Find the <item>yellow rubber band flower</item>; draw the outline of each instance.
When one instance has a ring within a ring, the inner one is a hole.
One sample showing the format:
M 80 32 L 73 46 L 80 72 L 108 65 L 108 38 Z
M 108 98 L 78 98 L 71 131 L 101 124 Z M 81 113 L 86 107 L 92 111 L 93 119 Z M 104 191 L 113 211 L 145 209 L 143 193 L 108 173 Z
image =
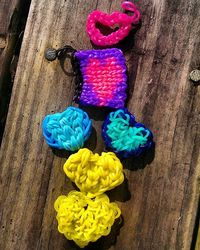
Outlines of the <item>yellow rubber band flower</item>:
M 118 218 L 121 214 L 120 210 L 116 203 L 110 203 L 108 196 L 104 194 L 98 196 L 93 199 L 91 199 L 82 193 L 77 191 L 72 191 L 66 196 L 59 196 L 55 202 L 54 207 L 57 212 L 58 227 L 58 231 L 64 235 L 69 240 L 73 240 L 78 246 L 82 248 L 88 245 L 89 242 L 94 242 L 100 238 L 101 236 L 105 236 L 109 234 L 116 218 Z
M 64 165 L 64 171 L 69 178 L 76 184 L 80 191 L 87 195 L 88 197 L 92 198 L 107 191 L 112 189 L 121 184 L 124 180 L 123 167 L 120 161 L 115 154 L 111 152 L 105 153 L 103 152 L 101 156 L 97 154 L 93 154 L 89 149 L 83 148 L 85 149 L 81 149 L 76 153 L 71 155 L 68 159 Z

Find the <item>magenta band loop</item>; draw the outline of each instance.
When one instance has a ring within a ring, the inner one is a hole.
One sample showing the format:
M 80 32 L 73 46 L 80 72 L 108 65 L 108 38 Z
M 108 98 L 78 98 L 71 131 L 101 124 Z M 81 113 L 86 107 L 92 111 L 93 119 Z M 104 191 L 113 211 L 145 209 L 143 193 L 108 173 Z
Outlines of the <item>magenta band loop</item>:
M 128 11 L 133 12 L 133 16 L 130 16 L 130 19 L 132 19 L 132 23 L 135 24 L 137 24 L 139 21 L 141 17 L 141 15 L 139 11 L 135 5 L 132 2 L 126 1 L 122 3 L 121 6 L 124 10 Z
M 121 5 L 124 10 L 133 12 L 133 13 L 132 17 L 124 13 L 118 12 L 114 12 L 110 15 L 101 11 L 97 10 L 95 10 L 91 13 L 89 14 L 86 25 L 86 30 L 91 40 L 95 45 L 102 46 L 111 46 L 117 44 L 117 43 L 125 38 L 133 27 L 132 25 L 134 25 L 138 24 L 141 17 L 140 13 L 136 6 L 133 3 L 126 1 Z M 112 33 L 107 35 L 103 35 L 99 29 L 97 28 L 97 24 L 101 24 L 102 25 L 110 28 L 114 30 L 113 31 Z M 120 27 L 118 29 L 114 31 L 115 26 L 116 27 Z

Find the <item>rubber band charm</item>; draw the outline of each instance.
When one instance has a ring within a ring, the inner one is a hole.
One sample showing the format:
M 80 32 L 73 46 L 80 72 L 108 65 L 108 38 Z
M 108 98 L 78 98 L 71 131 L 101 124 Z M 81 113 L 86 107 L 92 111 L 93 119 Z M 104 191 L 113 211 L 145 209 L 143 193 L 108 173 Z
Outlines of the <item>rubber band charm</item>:
M 96 154 L 98 153 L 93 154 L 88 148 L 83 148 L 76 153 L 71 155 L 63 166 L 65 174 L 69 177 L 71 181 L 75 182 L 76 186 L 80 189 L 80 191 L 87 195 L 88 197 L 92 198 L 114 188 L 119 185 L 124 181 L 123 167 L 120 161 L 117 157 L 113 152 L 104 152 L 100 155 Z
M 64 112 L 60 113 L 51 114 L 46 116 L 43 121 L 42 124 L 43 135 L 45 139 L 47 144 L 52 147 L 58 149 L 64 149 L 70 151 L 75 151 L 83 147 L 84 143 L 89 137 L 91 133 L 92 129 L 92 123 L 86 112 L 78 108 L 74 107 L 68 107 Z
M 129 11 L 133 13 L 132 17 L 124 13 L 118 12 L 114 12 L 110 15 L 101 11 L 97 10 L 96 10 L 89 14 L 86 25 L 86 30 L 90 38 L 90 39 L 95 45 L 100 46 L 111 46 L 116 44 L 127 36 L 133 27 L 133 25 L 137 25 L 139 22 L 141 16 L 139 11 L 135 5 L 132 2 L 126 1 L 121 4 L 121 6 L 125 11 Z M 97 24 L 99 24 L 109 28 L 113 30 L 113 32 L 112 33 L 107 35 L 103 35 L 99 29 L 98 30 Z M 117 26 L 118 30 L 115 30 Z
M 120 109 L 110 113 L 107 117 L 102 126 L 102 136 L 107 148 L 116 153 L 119 157 L 124 158 L 131 156 L 138 156 L 142 154 L 149 149 L 154 145 L 152 132 L 148 129 L 141 123 L 136 122 L 135 117 L 125 109 Z
M 124 56 L 121 50 L 114 48 L 110 49 L 98 50 L 86 50 L 76 51 L 75 56 L 79 62 L 82 79 L 82 85 L 79 89 L 79 94 L 76 101 L 82 105 L 115 108 L 119 108 L 124 107 L 127 96 L 126 92 L 127 88 L 127 76 L 126 72 L 127 70 Z
M 57 50 L 50 48 L 46 50 L 45 54 L 45 58 L 50 61 L 55 60 L 56 58 L 60 59 L 61 57 L 66 58 L 71 58 L 71 62 L 74 73 L 76 77 L 76 86 L 75 95 L 73 99 L 75 102 L 84 106 L 92 106 L 114 108 L 124 108 L 127 95 L 127 70 L 125 58 L 121 50 L 116 48 L 107 49 L 99 50 L 81 50 L 77 51 L 70 46 L 67 45 L 62 48 Z
M 57 213 L 56 217 L 58 222 L 58 230 L 62 235 L 63 233 L 68 240 L 73 240 L 79 247 L 83 248 L 89 244 L 89 242 L 94 242 L 98 240 L 101 236 L 106 236 L 110 233 L 112 225 L 113 225 L 116 219 L 120 217 L 121 213 L 120 209 L 116 203 L 110 201 L 107 195 L 103 194 L 91 199 L 80 192 L 76 191 L 72 191 L 66 196 L 63 195 L 58 197 L 54 204 L 54 207 Z

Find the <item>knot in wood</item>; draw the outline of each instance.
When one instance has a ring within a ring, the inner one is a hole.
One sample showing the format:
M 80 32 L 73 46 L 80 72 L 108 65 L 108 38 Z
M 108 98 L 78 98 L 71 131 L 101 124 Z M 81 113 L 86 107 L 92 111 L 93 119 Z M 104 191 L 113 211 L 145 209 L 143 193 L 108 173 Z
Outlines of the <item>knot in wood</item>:
M 4 49 L 6 46 L 7 42 L 6 41 L 6 37 L 4 35 L 0 35 L 0 49 Z

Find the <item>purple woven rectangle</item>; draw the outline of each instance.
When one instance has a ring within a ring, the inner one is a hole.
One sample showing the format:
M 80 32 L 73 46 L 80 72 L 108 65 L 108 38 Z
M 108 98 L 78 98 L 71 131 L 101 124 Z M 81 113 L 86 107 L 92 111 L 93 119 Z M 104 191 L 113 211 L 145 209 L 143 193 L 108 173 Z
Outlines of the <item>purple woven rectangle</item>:
M 127 95 L 126 96 L 127 83 L 127 79 L 125 59 L 123 54 L 121 50 L 114 48 L 110 49 L 98 50 L 82 50 L 75 53 L 75 57 L 78 59 L 83 80 L 82 85 L 82 90 L 79 97 L 77 102 L 83 105 L 90 105 L 94 106 L 116 108 L 120 108 L 124 107 L 125 102 Z

